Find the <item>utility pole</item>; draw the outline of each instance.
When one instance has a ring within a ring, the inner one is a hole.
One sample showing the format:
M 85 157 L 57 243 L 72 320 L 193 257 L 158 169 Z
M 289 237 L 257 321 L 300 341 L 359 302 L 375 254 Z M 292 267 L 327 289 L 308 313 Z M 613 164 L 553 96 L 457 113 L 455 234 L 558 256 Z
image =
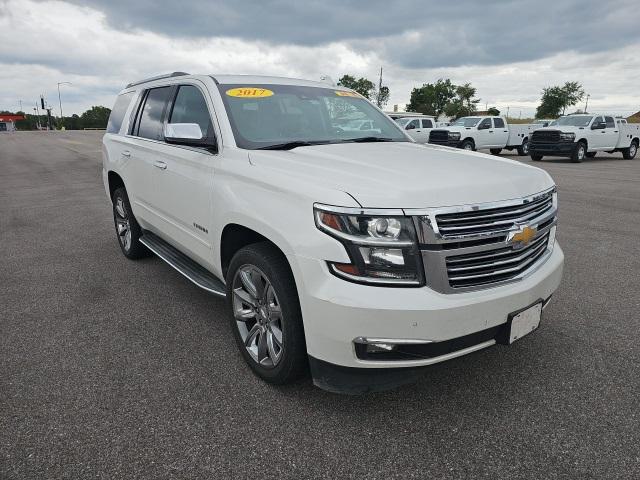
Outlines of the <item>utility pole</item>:
M 20 112 L 23 112 L 22 101 L 23 100 L 19 100 L 20 110 Z
M 381 105 L 381 97 L 382 79 L 382 67 L 380 68 L 379 85 L 377 97 L 377 105 L 380 109 Z
M 586 99 L 585 108 L 584 113 L 588 113 L 588 103 L 590 96 L 590 94 L 587 94 Z
M 64 84 L 68 85 L 72 85 L 72 83 L 70 82 L 58 82 L 57 84 L 59 100 L 60 114 L 60 128 L 64 130 L 64 120 L 62 108 L 61 98 L 60 89 L 60 85 L 64 85 Z
M 506 118 L 508 119 L 509 117 L 509 112 L 510 108 L 508 105 L 507 110 Z

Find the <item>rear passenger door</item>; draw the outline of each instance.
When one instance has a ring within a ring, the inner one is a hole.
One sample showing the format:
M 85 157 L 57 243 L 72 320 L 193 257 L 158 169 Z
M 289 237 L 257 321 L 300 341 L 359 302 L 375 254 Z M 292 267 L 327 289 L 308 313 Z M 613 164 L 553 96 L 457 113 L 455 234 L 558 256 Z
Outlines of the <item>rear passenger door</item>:
M 494 117 L 493 120 L 494 128 L 493 137 L 492 141 L 494 146 L 498 148 L 503 148 L 507 145 L 509 134 L 508 130 L 503 119 L 499 117 Z

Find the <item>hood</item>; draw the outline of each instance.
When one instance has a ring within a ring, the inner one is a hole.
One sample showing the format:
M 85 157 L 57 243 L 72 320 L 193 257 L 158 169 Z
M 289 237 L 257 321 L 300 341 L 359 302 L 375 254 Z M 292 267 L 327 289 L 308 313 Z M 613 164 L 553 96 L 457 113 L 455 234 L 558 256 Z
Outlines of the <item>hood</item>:
M 552 178 L 543 170 L 514 161 L 479 153 L 444 147 L 403 142 L 384 143 L 355 143 L 335 144 L 301 147 L 286 151 L 254 150 L 250 152 L 250 161 L 255 167 L 275 170 L 291 188 L 302 188 L 305 183 L 320 185 L 348 193 L 365 208 L 421 208 L 460 205 L 513 199 L 537 193 L 553 186 Z

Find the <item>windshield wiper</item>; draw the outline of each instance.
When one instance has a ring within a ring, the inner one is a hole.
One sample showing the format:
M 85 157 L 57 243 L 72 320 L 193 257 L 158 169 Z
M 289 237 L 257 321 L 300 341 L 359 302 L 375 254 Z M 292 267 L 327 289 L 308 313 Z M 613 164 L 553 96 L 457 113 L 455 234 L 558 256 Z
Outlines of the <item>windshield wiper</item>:
M 341 143 L 352 142 L 358 143 L 373 142 L 390 142 L 394 141 L 394 139 L 387 137 L 368 136 L 366 137 L 360 137 L 349 139 L 341 140 Z
M 293 141 L 277 144 L 275 144 L 256 148 L 259 150 L 290 150 L 294 148 L 305 146 L 309 146 L 325 144 L 330 143 L 326 141 L 313 141 L 315 142 L 307 141 Z

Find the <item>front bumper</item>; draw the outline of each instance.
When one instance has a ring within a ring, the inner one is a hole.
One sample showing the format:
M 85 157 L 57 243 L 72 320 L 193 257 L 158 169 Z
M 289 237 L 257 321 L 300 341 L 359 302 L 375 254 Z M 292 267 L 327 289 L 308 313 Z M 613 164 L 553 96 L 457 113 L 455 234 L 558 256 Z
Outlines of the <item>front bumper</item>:
M 454 148 L 459 148 L 461 144 L 461 140 L 456 140 L 450 139 L 446 141 L 435 141 L 429 140 L 429 144 L 444 146 L 446 146 Z
M 358 358 L 354 341 L 362 337 L 427 340 L 433 342 L 448 342 L 499 327 L 507 322 L 509 314 L 540 300 L 547 300 L 558 287 L 562 276 L 564 255 L 557 242 L 551 255 L 535 272 L 518 281 L 497 287 L 463 293 L 443 294 L 427 288 L 394 288 L 360 285 L 337 278 L 329 272 L 325 262 L 304 257 L 293 256 L 289 259 L 294 271 L 300 296 L 308 353 L 311 359 L 312 373 L 317 384 L 331 390 L 325 374 L 323 380 L 319 379 L 318 364 L 325 373 L 328 365 L 340 369 L 404 369 L 408 375 L 413 368 L 429 365 L 472 352 L 493 344 L 497 331 L 489 338 L 478 337 L 478 344 L 461 343 L 462 348 L 429 358 L 375 361 Z
M 571 156 L 574 152 L 578 143 L 539 143 L 529 142 L 529 151 L 530 155 L 542 155 L 565 156 Z

